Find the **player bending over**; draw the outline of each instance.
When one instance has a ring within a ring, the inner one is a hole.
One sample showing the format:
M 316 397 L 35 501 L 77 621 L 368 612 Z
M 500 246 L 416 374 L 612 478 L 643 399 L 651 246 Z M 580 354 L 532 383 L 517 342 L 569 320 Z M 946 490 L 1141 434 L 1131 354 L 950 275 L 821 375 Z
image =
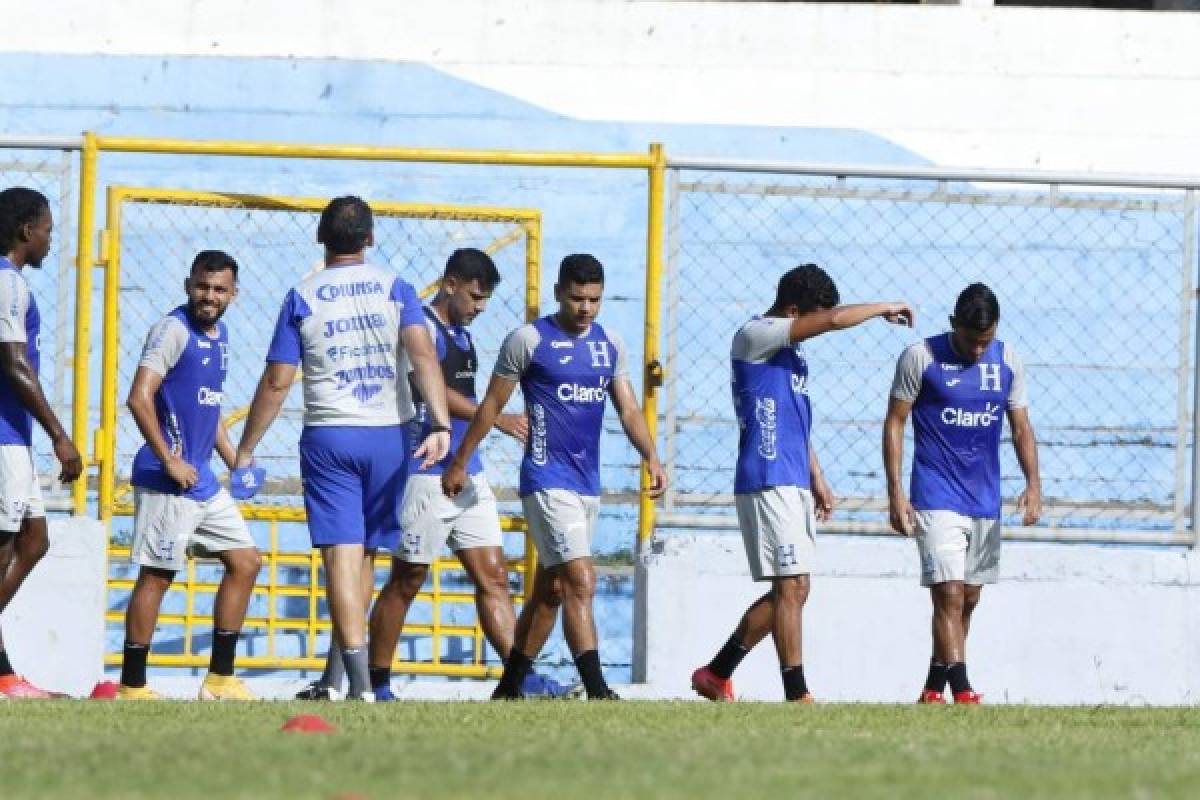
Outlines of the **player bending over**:
M 809 592 L 817 521 L 827 520 L 834 509 L 834 495 L 824 478 L 810 439 L 811 411 L 808 389 L 809 368 L 801 342 L 825 333 L 852 327 L 879 316 L 892 323 L 912 326 L 914 312 L 902 301 L 839 306 L 839 291 L 825 271 L 812 263 L 789 270 L 779 281 L 775 302 L 765 314 L 747 321 L 734 336 L 731 351 L 733 400 L 740 430 L 734 489 L 736 508 L 753 579 L 772 583 L 769 591 L 749 607 L 731 636 L 709 664 L 696 670 L 691 677 L 694 690 L 712 701 L 734 701 L 732 674 L 747 653 L 769 633 L 773 635 L 786 700 L 810 704 L 813 700 L 804 677 L 802 655 L 802 611 Z

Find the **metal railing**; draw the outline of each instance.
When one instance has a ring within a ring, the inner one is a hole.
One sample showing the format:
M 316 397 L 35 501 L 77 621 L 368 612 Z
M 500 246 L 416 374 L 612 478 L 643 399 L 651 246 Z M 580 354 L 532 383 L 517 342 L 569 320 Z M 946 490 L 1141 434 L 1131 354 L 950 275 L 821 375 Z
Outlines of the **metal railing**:
M 673 483 L 657 521 L 660 528 L 732 529 L 732 475 L 738 437 L 728 393 L 728 342 L 741 323 L 770 306 L 779 274 L 801 262 L 817 261 L 837 279 L 844 301 L 905 298 L 918 306 L 918 333 L 907 339 L 873 324 L 813 341 L 808 348 L 813 368 L 814 442 L 843 509 L 826 530 L 847 533 L 885 533 L 887 503 L 879 451 L 883 413 L 896 357 L 912 339 L 941 332 L 959 289 L 977 279 L 991 284 L 1003 303 L 1000 336 L 1026 360 L 1034 425 L 1039 434 L 1045 502 L 1044 524 L 1034 528 L 1006 527 L 1006 537 L 1032 540 L 1194 544 L 1198 509 L 1192 502 L 1198 474 L 1194 438 L 1197 403 L 1195 358 L 1196 210 L 1200 179 L 1040 172 L 763 162 L 671 157 L 669 174 L 664 447 Z M 1022 480 L 1007 444 L 1002 460 L 1005 497 L 1016 497 Z

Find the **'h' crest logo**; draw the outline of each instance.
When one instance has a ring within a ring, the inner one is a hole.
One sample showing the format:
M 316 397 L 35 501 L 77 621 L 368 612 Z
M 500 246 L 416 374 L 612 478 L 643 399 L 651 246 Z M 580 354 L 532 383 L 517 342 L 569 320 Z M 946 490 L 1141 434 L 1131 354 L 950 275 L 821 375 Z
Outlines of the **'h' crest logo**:
M 1001 372 L 999 364 L 979 364 L 981 375 L 981 391 L 1001 391 Z
M 591 366 L 594 368 L 609 368 L 612 366 L 607 342 L 603 341 L 588 341 L 588 345 L 591 356 Z

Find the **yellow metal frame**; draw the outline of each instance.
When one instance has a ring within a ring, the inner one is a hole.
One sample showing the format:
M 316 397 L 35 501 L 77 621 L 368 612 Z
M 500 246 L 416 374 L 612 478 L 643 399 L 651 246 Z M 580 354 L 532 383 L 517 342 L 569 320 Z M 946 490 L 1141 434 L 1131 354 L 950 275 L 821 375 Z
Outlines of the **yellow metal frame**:
M 123 207 L 127 202 L 280 211 L 322 211 L 328 198 L 270 196 L 168 189 L 114 186 L 107 189 L 107 227 L 102 233 L 99 263 L 104 267 L 104 297 L 100 426 L 96 431 L 93 462 L 100 466 L 98 516 L 106 522 L 114 515 L 133 515 L 133 504 L 123 502 L 116 486 L 117 388 L 120 318 L 119 303 Z M 319 579 L 321 561 L 315 550 L 301 553 L 279 551 L 279 523 L 307 521 L 303 508 L 245 504 L 240 507 L 246 520 L 269 522 L 270 544 L 263 557 L 268 583 L 254 586 L 253 593 L 268 598 L 268 616 L 247 619 L 244 626 L 267 631 L 267 655 L 240 658 L 239 664 L 248 668 L 315 668 L 324 661 L 316 652 L 317 636 L 331 625 L 316 615 L 323 592 Z M 438 558 L 432 566 L 433 591 L 420 593 L 416 599 L 433 603 L 433 625 L 406 625 L 406 632 L 433 636 L 432 662 L 394 662 L 396 672 L 474 677 L 495 677 L 497 670 L 482 663 L 483 633 L 479 625 L 442 625 L 441 603 L 474 603 L 474 593 L 442 591 L 442 573 L 463 568 L 456 558 Z M 537 210 L 453 205 L 371 202 L 375 216 L 511 223 L 519 229 L 491 244 L 489 250 L 498 249 L 524 236 L 526 276 L 525 315 L 528 322 L 539 315 L 541 216 Z M 207 656 L 192 653 L 192 631 L 195 624 L 211 623 L 211 617 L 194 614 L 196 593 L 215 593 L 218 584 L 196 581 L 196 561 L 191 559 L 177 590 L 186 592 L 186 613 L 160 616 L 160 624 L 184 626 L 184 654 L 151 654 L 149 664 L 161 666 L 201 667 L 207 664 Z M 475 664 L 441 662 L 441 636 L 470 636 L 474 642 Z M 306 631 L 305 657 L 275 656 L 276 633 L 290 630 Z M 536 558 L 532 543 L 526 538 L 524 558 L 508 560 L 509 569 L 524 577 L 525 600 L 530 595 Z M 309 597 L 307 619 L 278 618 L 277 598 L 290 596 Z M 309 585 L 283 586 L 278 582 L 280 566 L 307 566 Z M 506 517 L 500 521 L 505 531 L 525 531 L 523 519 Z M 108 579 L 108 590 L 132 590 L 132 579 Z M 109 547 L 108 558 L 128 558 L 128 548 Z M 106 613 L 107 622 L 120 622 L 125 616 L 120 610 Z M 391 563 L 387 555 L 377 558 L 376 567 L 386 569 Z M 107 664 L 120 664 L 121 654 L 106 654 Z M 424 296 L 436 290 L 436 283 L 422 290 Z
M 106 432 L 114 430 L 103 421 L 96 431 L 90 460 L 87 452 L 90 394 L 89 360 L 92 322 L 91 296 L 93 289 L 92 270 L 101 265 L 106 269 L 105 308 L 116 317 L 117 276 L 113 279 L 111 292 L 107 278 L 111 266 L 106 259 L 120 250 L 108 241 L 101 248 L 102 261 L 96 258 L 94 233 L 98 162 L 103 152 L 126 153 L 382 161 L 510 166 L 644 170 L 647 176 L 647 241 L 643 411 L 651 437 L 657 441 L 657 390 L 663 378 L 658 358 L 661 329 L 661 302 L 666 156 L 661 144 L 651 144 L 647 153 L 597 153 L 415 148 L 300 144 L 242 141 L 206 141 L 110 136 L 86 132 L 81 154 L 76 288 L 75 353 L 73 377 L 72 435 L 83 456 L 85 468 L 98 462 L 103 473 L 111 474 L 114 442 L 106 438 Z M 637 544 L 640 550 L 653 534 L 656 506 L 645 493 L 650 477 L 642 465 Z M 72 496 L 74 514 L 83 515 L 87 509 L 87 473 L 73 485 Z M 246 510 L 249 517 L 279 521 L 291 519 L 295 509 Z M 106 503 L 100 503 L 101 516 L 128 512 L 127 506 L 115 502 L 110 481 Z M 536 309 L 539 302 L 539 286 L 528 284 L 527 307 Z M 528 245 L 540 263 L 540 237 L 530 236 Z M 115 394 L 107 393 L 111 413 L 115 413 Z M 116 372 L 109 364 L 110 385 Z

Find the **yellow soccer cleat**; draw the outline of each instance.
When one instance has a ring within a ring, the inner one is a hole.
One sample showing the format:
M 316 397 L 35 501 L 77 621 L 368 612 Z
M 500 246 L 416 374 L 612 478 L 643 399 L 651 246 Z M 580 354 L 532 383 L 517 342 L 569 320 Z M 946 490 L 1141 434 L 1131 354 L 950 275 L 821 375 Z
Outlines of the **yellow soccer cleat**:
M 235 676 L 225 676 L 209 673 L 205 677 L 199 692 L 199 699 L 204 701 L 215 700 L 244 701 L 258 701 L 257 697 L 252 694 L 241 680 Z
M 116 695 L 116 700 L 159 700 L 163 698 L 155 691 L 147 686 L 139 687 L 135 687 L 120 685 Z

